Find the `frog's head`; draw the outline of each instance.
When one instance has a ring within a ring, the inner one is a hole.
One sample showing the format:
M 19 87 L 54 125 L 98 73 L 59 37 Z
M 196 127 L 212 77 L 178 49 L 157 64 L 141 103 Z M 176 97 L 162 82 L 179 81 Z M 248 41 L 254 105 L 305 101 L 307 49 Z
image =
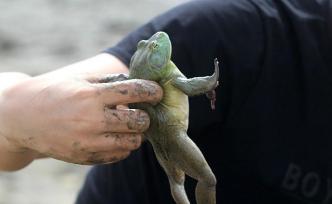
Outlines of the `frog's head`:
M 130 74 L 134 78 L 139 78 L 151 80 L 158 81 L 162 78 L 167 75 L 169 67 L 168 65 L 170 61 L 172 48 L 170 40 L 168 36 L 165 32 L 157 32 L 151 37 L 147 40 L 142 40 L 138 43 L 136 52 L 134 54 L 131 59 L 130 66 Z

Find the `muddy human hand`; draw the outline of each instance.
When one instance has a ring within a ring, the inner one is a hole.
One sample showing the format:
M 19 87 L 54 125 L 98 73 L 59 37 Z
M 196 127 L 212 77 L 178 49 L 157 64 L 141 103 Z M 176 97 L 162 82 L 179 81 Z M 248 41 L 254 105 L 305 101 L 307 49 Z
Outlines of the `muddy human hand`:
M 20 154 L 26 154 L 30 152 L 36 152 L 57 159 L 73 163 L 84 164 L 95 164 L 115 162 L 125 158 L 141 144 L 143 132 L 149 127 L 149 117 L 145 111 L 134 109 L 118 109 L 116 105 L 144 102 L 155 103 L 162 99 L 162 90 L 156 83 L 144 80 L 131 80 L 108 82 L 105 78 L 83 77 L 61 77 L 50 74 L 27 79 L 12 86 L 7 87 L 2 93 L 0 97 L 0 136 L 6 140 L 8 151 Z

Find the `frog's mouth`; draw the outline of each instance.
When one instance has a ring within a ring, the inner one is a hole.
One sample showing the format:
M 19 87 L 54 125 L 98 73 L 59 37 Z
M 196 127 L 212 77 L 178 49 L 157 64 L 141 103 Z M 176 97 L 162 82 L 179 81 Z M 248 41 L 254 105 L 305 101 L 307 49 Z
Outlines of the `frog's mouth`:
M 156 33 L 152 36 L 151 37 L 149 40 L 156 40 L 158 41 L 162 40 L 164 41 L 165 39 L 169 41 L 170 41 L 168 34 L 164 32 L 160 31 Z

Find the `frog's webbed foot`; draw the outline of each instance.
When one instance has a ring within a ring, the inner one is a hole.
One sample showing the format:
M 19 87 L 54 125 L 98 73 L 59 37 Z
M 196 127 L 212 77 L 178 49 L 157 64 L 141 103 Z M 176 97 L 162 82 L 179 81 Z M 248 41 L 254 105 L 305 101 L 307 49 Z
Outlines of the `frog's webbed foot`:
M 128 78 L 129 78 L 127 74 L 120 73 L 118 74 L 110 74 L 105 76 L 98 80 L 98 83 L 108 83 L 112 82 L 121 81 L 128 80 Z
M 216 96 L 214 89 L 218 86 L 219 70 L 219 63 L 217 59 L 218 58 L 215 58 L 214 63 L 214 67 L 215 69 L 213 75 L 209 76 L 201 77 L 196 77 L 188 79 L 184 76 L 180 76 L 174 79 L 172 82 L 173 85 L 178 88 L 186 94 L 186 95 L 191 96 L 200 95 L 206 93 L 211 102 L 211 108 L 213 109 L 215 108 L 215 104 Z

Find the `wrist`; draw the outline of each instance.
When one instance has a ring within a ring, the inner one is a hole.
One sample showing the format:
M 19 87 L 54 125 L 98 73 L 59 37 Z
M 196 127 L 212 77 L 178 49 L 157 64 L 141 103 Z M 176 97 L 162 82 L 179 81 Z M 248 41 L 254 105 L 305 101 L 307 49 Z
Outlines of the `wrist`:
M 13 171 L 18 170 L 23 168 L 29 164 L 35 159 L 39 157 L 37 153 L 33 151 L 28 149 L 18 148 L 14 145 L 14 146 L 2 135 L 0 135 L 0 171 Z
M 16 111 L 15 104 L 19 104 L 24 107 L 24 104 L 20 104 L 20 101 L 12 97 L 18 94 L 12 93 L 17 91 L 18 87 L 23 87 L 22 83 L 32 77 L 22 73 L 0 73 L 0 170 L 5 171 L 12 171 L 20 169 L 26 166 L 34 160 L 37 156 L 36 152 L 19 144 L 15 139 L 15 134 L 12 133 L 13 127 L 9 127 L 8 124 L 10 124 L 11 116 L 18 114 L 22 114 L 17 109 Z M 10 102 L 13 100 L 17 102 L 14 103 Z
M 25 81 L 31 78 L 30 76 L 23 73 L 10 72 L 8 73 L 0 73 L 0 147 L 9 152 L 15 153 L 23 152 L 27 152 L 29 149 L 22 147 L 18 144 L 13 144 L 15 143 L 11 138 L 10 134 L 12 133 L 5 130 L 11 129 L 5 127 L 12 115 L 19 113 L 14 106 L 20 102 L 16 100 L 16 103 L 12 103 L 13 99 L 11 97 L 17 95 L 13 92 L 17 92 L 17 87 L 21 87 L 24 85 L 20 85 Z M 21 105 L 24 106 L 24 104 Z
M 5 73 L 0 73 L 0 96 L 1 96 L 3 91 L 10 87 L 27 79 L 31 78 L 32 77 L 27 74 L 18 72 L 3 72 Z

